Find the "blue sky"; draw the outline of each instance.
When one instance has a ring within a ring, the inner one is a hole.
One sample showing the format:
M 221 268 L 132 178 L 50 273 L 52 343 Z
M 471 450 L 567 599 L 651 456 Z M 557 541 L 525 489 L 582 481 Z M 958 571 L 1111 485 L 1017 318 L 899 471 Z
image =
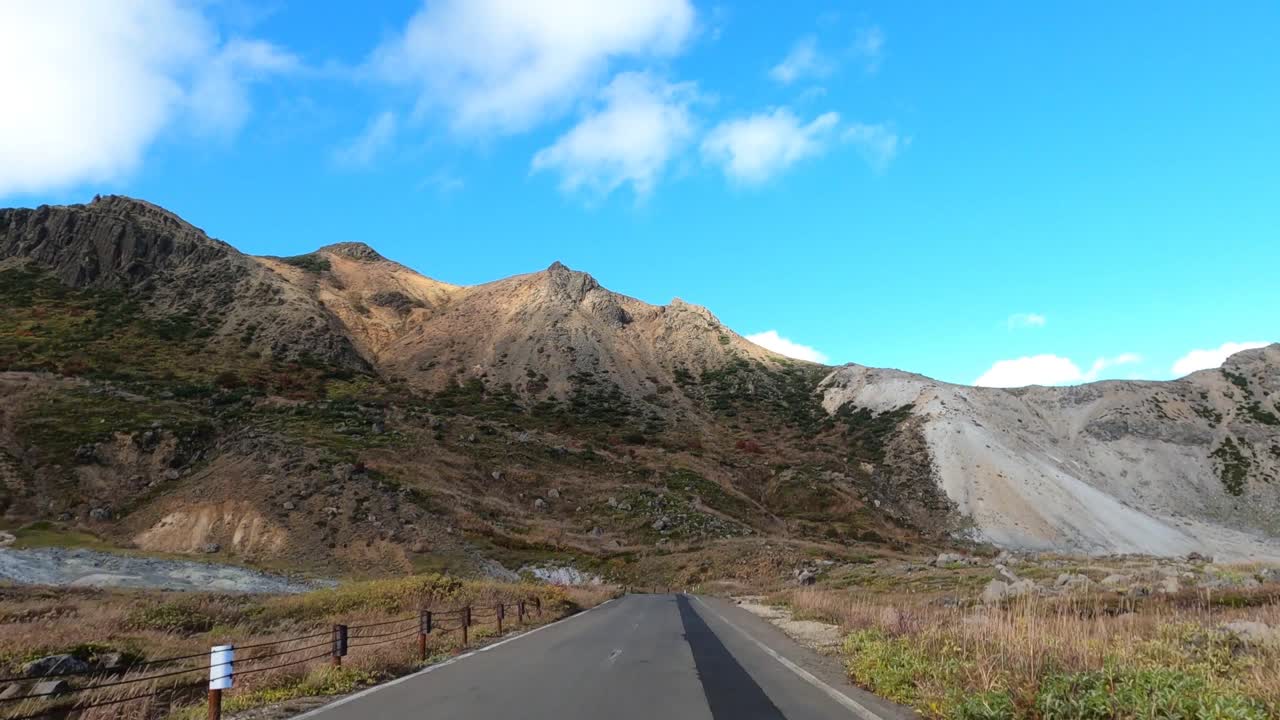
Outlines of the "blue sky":
M 0 5 L 0 75 L 13 106 L 0 115 L 0 205 L 85 202 L 96 193 L 118 192 L 153 200 L 249 253 L 286 255 L 356 239 L 434 278 L 467 285 L 542 268 L 559 259 L 613 289 L 657 304 L 676 297 L 707 306 L 733 329 L 802 356 L 906 369 L 965 384 L 1065 383 L 1112 377 L 1163 378 L 1218 362 L 1231 349 L 1280 338 L 1280 5 L 1272 2 L 1198 3 L 825 2 L 719 3 L 678 0 L 450 0 L 351 2 L 18 2 Z

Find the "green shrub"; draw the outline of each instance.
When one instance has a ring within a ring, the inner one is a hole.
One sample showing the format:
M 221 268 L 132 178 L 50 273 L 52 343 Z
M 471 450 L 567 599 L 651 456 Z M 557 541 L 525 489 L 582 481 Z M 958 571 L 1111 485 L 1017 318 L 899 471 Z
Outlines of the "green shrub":
M 992 690 L 985 692 L 966 695 L 954 708 L 951 712 L 951 717 L 955 720 L 1010 720 L 1018 716 L 1016 707 L 1008 692 L 1003 690 Z
M 1220 691 L 1210 687 L 1204 678 L 1180 670 L 1164 668 L 1135 669 L 1111 666 L 1101 670 L 1050 676 L 1043 681 L 1036 698 L 1036 709 L 1043 720 L 1136 720 L 1150 718 L 1172 718 L 1189 720 L 1266 719 L 1266 709 L 1258 702 L 1240 694 Z

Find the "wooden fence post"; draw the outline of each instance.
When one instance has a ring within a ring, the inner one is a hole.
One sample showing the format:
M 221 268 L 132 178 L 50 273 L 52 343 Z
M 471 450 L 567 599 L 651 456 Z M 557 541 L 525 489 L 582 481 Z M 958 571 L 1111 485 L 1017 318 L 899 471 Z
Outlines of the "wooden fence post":
M 427 656 L 426 651 L 426 643 L 427 635 L 432 631 L 432 615 L 430 611 L 426 610 L 420 610 L 418 639 L 419 653 L 419 657 L 420 661 L 425 661 Z
M 348 626 L 340 624 L 334 624 L 332 632 L 332 653 L 331 662 L 334 667 L 341 667 L 342 661 L 342 657 L 347 654 L 348 644 Z
M 462 636 L 463 640 L 462 644 L 463 648 L 466 648 L 468 644 L 468 629 L 471 623 L 471 610 L 470 606 L 466 606 L 462 612 Z
M 517 603 L 517 618 L 518 624 L 523 625 L 525 621 L 524 618 L 524 613 L 525 601 L 520 599 Z
M 502 631 L 502 625 L 504 614 L 504 605 L 500 603 L 496 606 L 495 611 L 497 630 L 497 635 L 501 637 Z

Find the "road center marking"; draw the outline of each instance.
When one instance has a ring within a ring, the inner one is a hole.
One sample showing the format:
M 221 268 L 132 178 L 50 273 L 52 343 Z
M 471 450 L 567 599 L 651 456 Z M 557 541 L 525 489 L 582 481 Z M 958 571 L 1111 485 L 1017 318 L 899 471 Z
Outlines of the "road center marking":
M 885 720 L 872 711 L 823 681 L 777 652 L 727 619 L 699 597 L 693 594 L 693 599 L 724 623 L 752 642 L 785 667 L 807 682 L 823 692 L 835 701 L 863 720 Z

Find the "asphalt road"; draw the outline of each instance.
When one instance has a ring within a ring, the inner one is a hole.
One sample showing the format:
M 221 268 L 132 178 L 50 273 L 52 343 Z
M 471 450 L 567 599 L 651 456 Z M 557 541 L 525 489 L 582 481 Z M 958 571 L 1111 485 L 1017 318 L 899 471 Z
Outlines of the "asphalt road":
M 896 720 L 912 714 L 847 685 L 837 663 L 797 645 L 771 625 L 722 599 L 670 595 L 629 595 L 602 606 L 297 717 L 318 720 L 392 720 L 430 718 L 565 720 L 754 720 L 842 718 Z

